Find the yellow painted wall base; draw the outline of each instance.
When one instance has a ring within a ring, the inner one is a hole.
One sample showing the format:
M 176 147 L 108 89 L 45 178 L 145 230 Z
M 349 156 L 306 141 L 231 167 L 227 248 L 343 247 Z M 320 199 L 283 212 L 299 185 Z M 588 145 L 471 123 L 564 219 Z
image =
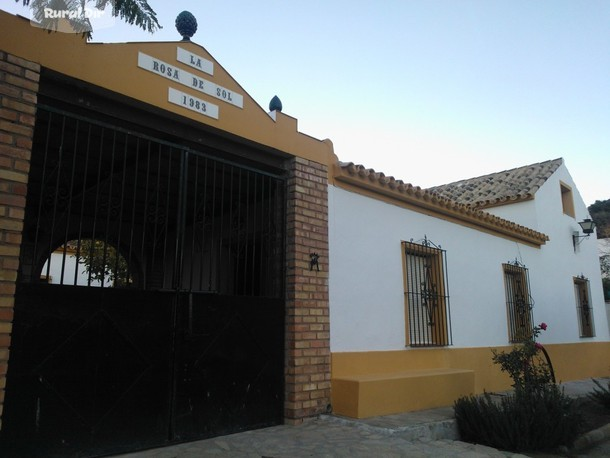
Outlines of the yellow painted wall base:
M 333 379 L 332 383 L 333 395 L 332 399 L 334 412 L 341 415 L 357 418 L 364 418 L 443 406 L 452 404 L 455 399 L 472 393 L 474 388 L 474 371 L 468 370 L 444 369 L 432 369 L 415 371 L 386 374 L 357 375 L 349 377 Z
M 332 354 L 332 369 L 331 396 L 333 411 L 340 415 L 359 418 L 452 405 L 455 400 L 461 396 L 492 391 L 503 391 L 511 389 L 511 381 L 492 360 L 492 347 L 475 348 L 410 349 L 378 352 L 344 352 Z M 545 345 L 554 366 L 557 382 L 563 382 L 598 377 L 610 377 L 610 342 L 588 342 L 584 343 Z M 509 351 L 511 347 L 498 347 L 497 351 Z

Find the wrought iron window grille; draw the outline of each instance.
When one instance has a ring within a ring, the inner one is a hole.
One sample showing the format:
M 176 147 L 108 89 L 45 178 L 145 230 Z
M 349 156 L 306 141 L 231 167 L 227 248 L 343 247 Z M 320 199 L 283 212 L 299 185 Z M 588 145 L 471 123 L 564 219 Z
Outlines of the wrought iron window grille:
M 424 236 L 424 238 L 416 241 L 403 242 L 405 265 L 405 290 L 408 345 L 413 346 L 442 346 L 451 345 L 451 334 L 449 300 L 446 261 L 446 254 L 442 248 Z
M 530 293 L 529 271 L 524 264 L 515 259 L 514 261 L 509 261 L 503 265 L 509 334 L 509 340 L 512 342 L 518 342 L 531 337 L 533 330 L 533 309 L 535 302 Z
M 574 286 L 578 312 L 580 337 L 594 337 L 594 331 L 592 309 L 589 296 L 589 279 L 582 274 L 580 276 L 574 277 Z

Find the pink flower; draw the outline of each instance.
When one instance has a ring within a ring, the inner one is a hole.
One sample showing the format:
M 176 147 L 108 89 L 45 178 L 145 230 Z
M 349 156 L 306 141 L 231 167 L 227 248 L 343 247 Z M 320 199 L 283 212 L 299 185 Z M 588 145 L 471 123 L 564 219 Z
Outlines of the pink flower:
M 543 345 L 537 342 L 536 341 L 535 346 L 538 350 L 539 348 L 539 350 L 544 348 Z
M 547 324 L 543 322 L 542 322 L 539 327 L 543 330 L 546 330 L 547 328 Z

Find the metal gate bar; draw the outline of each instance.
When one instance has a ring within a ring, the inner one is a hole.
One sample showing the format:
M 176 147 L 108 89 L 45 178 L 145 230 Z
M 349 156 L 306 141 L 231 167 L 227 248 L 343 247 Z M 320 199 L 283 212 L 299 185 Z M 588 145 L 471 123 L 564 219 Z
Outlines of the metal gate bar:
M 407 308 L 406 312 L 408 325 L 408 345 L 413 346 L 446 346 L 452 344 L 448 283 L 447 279 L 446 252 L 425 238 L 421 243 L 403 242 L 405 268 L 406 304 Z
M 38 108 L 28 189 L 5 408 L 3 436 L 20 449 L 23 456 L 80 456 L 127 451 L 281 423 L 283 407 L 284 261 L 285 181 L 282 173 L 272 173 L 222 158 L 222 151 L 197 150 L 42 105 Z
M 24 225 L 34 239 L 25 241 L 23 281 L 39 282 L 41 272 L 46 281 L 63 285 L 131 287 L 144 290 L 169 289 L 255 296 L 282 297 L 282 264 L 272 260 L 283 251 L 283 177 L 258 171 L 193 150 L 41 106 L 36 141 L 44 145 L 44 154 L 33 157 L 28 216 Z M 69 266 L 74 271 L 67 275 Z

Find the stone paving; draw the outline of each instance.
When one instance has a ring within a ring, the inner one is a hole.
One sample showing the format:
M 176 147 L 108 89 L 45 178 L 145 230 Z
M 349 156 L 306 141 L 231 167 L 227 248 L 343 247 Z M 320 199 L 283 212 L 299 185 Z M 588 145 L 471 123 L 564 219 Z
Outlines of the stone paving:
M 331 457 L 422 457 L 503 458 L 508 457 L 517 458 L 526 456 L 459 441 L 452 408 L 444 408 L 357 420 L 328 415 L 307 421 L 299 426 L 282 425 L 194 442 L 123 455 L 122 458 L 169 458 L 246 457 L 266 458 Z M 527 455 L 542 458 L 565 456 L 587 458 L 610 456 L 610 424 L 582 439 L 579 449 L 557 455 L 549 454 Z M 583 396 L 592 391 L 594 384 L 589 380 L 564 383 L 565 393 L 571 396 Z
M 222 457 L 266 457 L 281 458 L 304 457 L 454 457 L 494 457 L 503 458 L 521 456 L 511 453 L 500 452 L 492 448 L 446 439 L 437 440 L 425 439 L 414 440 L 402 437 L 401 433 L 389 434 L 367 428 L 360 428 L 352 424 L 329 421 L 323 417 L 297 426 L 279 426 L 159 449 L 124 455 L 124 458 L 177 458 Z

